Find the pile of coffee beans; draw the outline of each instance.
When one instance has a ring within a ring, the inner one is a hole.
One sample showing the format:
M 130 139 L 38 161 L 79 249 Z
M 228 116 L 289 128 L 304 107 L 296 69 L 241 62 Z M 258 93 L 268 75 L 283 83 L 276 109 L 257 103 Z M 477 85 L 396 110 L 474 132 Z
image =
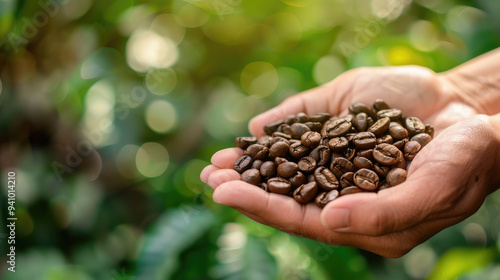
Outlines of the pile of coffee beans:
M 304 113 L 289 116 L 282 120 L 267 125 L 263 128 L 267 135 L 260 137 L 239 137 L 235 139 L 236 146 L 244 150 L 244 155 L 235 161 L 233 169 L 240 173 L 243 181 L 257 186 L 269 192 L 291 196 L 298 202 L 303 204 L 313 201 L 320 207 L 324 207 L 327 203 L 341 196 L 361 192 L 375 192 L 398 185 L 406 180 L 408 162 L 412 160 L 420 150 L 432 140 L 434 130 L 432 126 L 424 123 L 417 117 L 405 117 L 400 109 L 390 108 L 383 100 L 377 99 L 370 107 L 360 102 L 352 103 L 349 107 L 349 114 L 343 117 L 333 116 L 327 113 L 321 113 L 309 116 Z

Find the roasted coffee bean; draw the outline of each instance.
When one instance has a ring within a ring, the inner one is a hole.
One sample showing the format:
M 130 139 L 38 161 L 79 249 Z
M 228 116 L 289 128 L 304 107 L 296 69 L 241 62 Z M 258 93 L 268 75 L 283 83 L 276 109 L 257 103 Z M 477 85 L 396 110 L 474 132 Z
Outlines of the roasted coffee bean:
M 352 123 L 354 119 L 355 115 L 356 114 L 348 114 L 342 117 L 342 118 Z
M 245 149 L 249 146 L 257 143 L 257 138 L 255 137 L 238 137 L 235 139 L 235 143 L 238 148 Z
M 280 132 L 274 132 L 272 135 L 273 139 L 275 137 L 279 137 L 284 138 L 288 140 L 290 140 L 292 138 L 291 135 Z
M 316 161 L 316 165 L 319 166 L 323 166 L 327 165 L 330 159 L 330 151 L 328 147 L 323 145 L 321 145 L 313 149 L 309 155 L 309 156 L 313 157 Z
M 251 144 L 245 151 L 245 155 L 249 155 L 250 156 L 255 160 L 259 159 L 260 160 L 264 159 L 267 157 L 269 149 L 265 146 L 258 144 Z
M 364 157 L 370 160 L 371 161 L 373 161 L 374 160 L 373 155 L 373 149 L 368 149 L 366 150 L 361 150 L 357 151 L 357 156 Z
M 375 147 L 376 143 L 376 137 L 373 133 L 369 132 L 360 132 L 354 136 L 353 141 L 354 145 L 359 149 L 370 149 Z
M 398 155 L 398 158 L 397 162 L 393 165 L 391 167 L 392 169 L 397 168 L 401 168 L 406 170 L 407 168 L 407 162 L 402 152 Z
M 272 138 L 271 136 L 267 135 L 263 136 L 262 136 L 258 138 L 257 144 L 264 145 L 262 146 L 268 147 L 270 146 L 270 142 Z
M 251 168 L 256 169 L 260 169 L 261 165 L 265 162 L 261 160 L 256 160 L 254 161 L 253 162 L 251 166 Z
M 391 144 L 393 143 L 393 139 L 391 135 L 387 134 L 383 135 L 380 136 L 380 137 L 376 139 L 376 144 L 387 143 L 387 144 Z
M 290 178 L 289 177 L 289 181 L 291 182 L 293 188 L 296 188 L 307 182 L 307 178 L 302 172 L 298 171 L 296 175 Z M 312 179 L 314 182 L 314 177 Z
M 391 108 L 381 99 L 377 99 L 373 102 L 372 107 L 374 112 L 377 112 L 381 110 L 386 110 Z
M 349 145 L 349 141 L 344 137 L 337 137 L 329 140 L 328 145 L 331 150 L 335 152 L 341 152 L 345 150 L 348 146 Z
M 323 208 L 331 201 L 332 201 L 338 197 L 339 195 L 339 191 L 337 190 L 331 190 L 331 191 L 318 194 L 315 199 L 315 203 L 318 207 Z
M 290 148 L 290 144 L 286 142 L 282 141 L 275 143 L 270 147 L 269 151 L 269 155 L 274 158 L 279 157 L 284 157 L 288 156 Z
M 292 184 L 287 180 L 283 178 L 277 177 L 276 177 L 269 179 L 267 182 L 268 189 L 273 193 L 283 194 L 287 194 L 292 188 Z
M 319 187 L 324 190 L 327 191 L 331 190 L 336 189 L 339 187 L 339 182 L 337 178 L 330 170 L 325 167 L 320 167 L 315 170 L 314 175 L 315 180 Z
M 241 174 L 242 173 L 248 169 L 252 167 L 253 160 L 250 156 L 246 155 L 244 155 L 236 160 L 233 166 L 233 169 L 239 173 Z
M 396 122 L 391 122 L 388 131 L 389 135 L 395 140 L 400 140 L 404 138 L 408 137 L 408 130 L 405 128 L 400 124 Z
M 314 174 L 309 174 L 307 177 L 307 182 L 313 182 L 314 181 L 315 182 Z
M 355 186 L 348 186 L 340 191 L 340 196 L 351 194 L 363 192 L 363 190 Z
M 327 121 L 331 118 L 331 115 L 328 113 L 318 113 L 311 116 L 310 115 L 310 120 L 313 122 L 318 122 L 323 123 Z
M 391 187 L 386 181 L 382 181 L 379 183 L 379 187 L 378 189 L 379 191 L 385 189 L 387 189 Z
M 392 187 L 397 185 L 400 184 L 406 180 L 407 176 L 407 172 L 405 169 L 399 168 L 394 168 L 387 174 L 386 179 L 387 183 Z
M 293 198 L 298 202 L 302 204 L 308 203 L 310 201 L 314 199 L 317 193 L 318 189 L 316 182 L 309 182 L 311 183 L 304 184 L 297 188 L 293 193 Z
M 299 170 L 305 173 L 309 173 L 313 172 L 316 168 L 316 161 L 313 157 L 307 156 L 308 157 L 304 157 L 299 160 L 298 165 Z
M 265 191 L 267 192 L 271 192 L 270 191 L 268 187 L 266 182 L 264 182 L 260 184 L 259 187 Z
M 371 114 L 371 111 L 369 107 L 365 104 L 361 102 L 354 102 L 348 107 L 349 113 L 350 113 L 355 115 L 360 113 L 364 113 L 368 115 Z
M 367 128 L 367 114 L 363 112 L 362 112 L 358 114 L 357 114 L 353 120 L 353 127 L 359 132 L 365 131 Z
M 387 166 L 377 163 L 375 163 L 374 166 L 373 170 L 376 172 L 379 177 L 381 177 L 385 178 L 388 173 L 391 169 L 391 167 Z
M 291 126 L 287 124 L 282 124 L 277 128 L 277 132 L 286 133 L 284 134 L 291 135 Z
M 357 133 L 348 133 L 344 135 L 344 136 L 351 145 L 352 143 L 352 142 Z
M 310 131 L 305 133 L 301 136 L 301 143 L 305 146 L 309 147 L 310 148 L 314 148 L 319 145 L 319 144 L 321 140 L 322 139 L 320 134 L 317 132 Z
M 306 156 L 310 151 L 310 149 L 299 142 L 297 142 L 291 144 L 289 150 L 290 155 L 295 158 L 300 158 Z
M 416 141 L 410 141 L 404 145 L 404 155 L 405 159 L 410 161 L 413 160 L 417 153 L 420 151 L 421 147 L 420 143 Z
M 377 136 L 379 136 L 386 132 L 388 129 L 391 121 L 390 118 L 386 117 L 385 117 L 377 120 L 373 125 L 369 127 L 367 131 L 372 133 Z
M 425 131 L 425 125 L 419 118 L 415 117 L 408 117 L 405 122 L 405 126 L 410 134 L 410 135 L 414 135 L 420 133 L 424 133 Z
M 377 145 L 373 153 L 374 159 L 379 163 L 385 165 L 392 165 L 396 163 L 400 157 L 401 152 L 396 146 L 389 144 L 382 143 L 382 144 Z
M 433 127 L 429 124 L 425 124 L 425 133 L 429 134 L 431 137 L 432 139 L 434 136 L 434 127 Z
M 309 121 L 310 119 L 306 114 L 301 112 L 296 115 L 296 121 L 300 123 L 304 123 Z
M 282 177 L 287 179 L 293 176 L 295 176 L 298 170 L 298 166 L 297 163 L 293 162 L 286 162 L 282 164 L 281 164 L 277 167 L 277 171 L 278 175 Z
M 356 153 L 356 149 L 349 147 L 347 147 L 342 153 L 342 157 L 343 157 L 350 161 L 355 157 Z
M 348 120 L 344 119 L 338 119 L 338 120 L 326 122 L 322 130 L 322 135 L 331 138 L 342 136 L 346 134 L 351 130 L 352 124 Z
M 292 138 L 297 139 L 301 139 L 301 136 L 305 133 L 311 131 L 309 127 L 308 128 L 305 124 L 299 123 L 295 123 L 291 125 L 291 134 Z
M 358 168 L 359 169 L 365 168 L 369 169 L 373 169 L 374 165 L 373 164 L 369 159 L 362 157 L 356 157 L 353 159 L 353 163 L 354 167 Z
M 264 126 L 264 131 L 267 135 L 271 135 L 275 132 L 276 132 L 278 128 L 282 123 L 283 125 L 283 121 L 276 121 L 274 122 Z
M 330 169 L 335 176 L 339 178 L 345 173 L 348 172 L 354 171 L 354 167 L 352 163 L 347 159 L 342 157 L 338 157 L 333 160 L 331 164 Z
M 372 126 L 375 122 L 373 118 L 369 116 L 367 118 L 367 129 Z M 376 117 L 376 114 L 375 115 Z
M 296 122 L 296 116 L 294 114 L 290 114 L 292 115 L 288 115 L 287 118 L 286 116 L 283 122 L 287 124 L 291 125 Z
M 353 176 L 354 176 L 354 172 L 347 172 L 342 175 L 339 180 L 341 188 L 346 188 L 354 185 Z
M 378 119 L 387 117 L 391 119 L 391 121 L 396 121 L 400 119 L 402 115 L 402 114 L 401 110 L 397 109 L 384 109 L 386 110 L 381 110 L 377 112 Z
M 245 171 L 244 171 L 241 176 L 241 180 L 248 183 L 258 186 L 261 184 L 262 180 L 260 172 L 258 169 L 249 169 Z
M 405 147 L 404 146 L 409 140 L 408 138 L 404 138 L 400 140 L 393 143 L 392 145 L 396 146 L 396 147 L 401 150 Z
M 320 132 L 322 128 L 322 123 L 318 122 L 307 122 L 305 123 L 304 123 L 311 131 Z
M 432 139 L 432 138 L 429 134 L 425 133 L 419 133 L 411 138 L 411 141 L 415 141 L 421 144 L 421 148 L 425 147 Z
M 266 161 L 261 165 L 260 170 L 261 175 L 266 178 L 270 178 L 276 176 L 277 172 L 277 168 L 276 164 L 272 161 Z
M 288 139 L 281 137 L 273 137 L 269 142 L 269 148 L 273 147 L 271 146 L 278 142 L 284 142 L 288 144 L 289 146 L 291 143 Z
M 374 171 L 365 168 L 358 170 L 354 175 L 354 180 L 355 185 L 362 189 L 366 191 L 373 191 L 377 189 L 379 181 L 379 177 L 378 176 Z
M 276 157 L 274 160 L 274 161 L 276 165 L 277 166 L 282 165 L 280 164 L 284 163 L 289 161 L 285 158 L 281 157 Z

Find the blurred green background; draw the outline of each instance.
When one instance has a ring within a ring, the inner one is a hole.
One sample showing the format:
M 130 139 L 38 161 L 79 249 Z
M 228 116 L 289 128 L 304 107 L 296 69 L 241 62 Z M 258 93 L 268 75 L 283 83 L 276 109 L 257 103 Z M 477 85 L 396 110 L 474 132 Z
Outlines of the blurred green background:
M 478 213 L 461 223 L 441 232 L 400 259 L 387 259 L 355 248 L 332 246 L 292 236 L 254 222 L 234 210 L 212 203 L 210 188 L 199 180 L 199 173 L 218 149 L 234 146 L 235 136 L 248 135 L 247 124 L 251 117 L 272 107 L 291 95 L 329 81 L 348 69 L 364 66 L 416 64 L 444 71 L 498 46 L 500 42 L 500 1 L 492 0 L 389 0 L 132 0 L 110 1 L 84 0 L 0 0 L 0 165 L 2 169 L 0 187 L 0 279 L 13 279 L 500 279 L 500 192 L 491 195 Z M 12 170 L 17 173 L 17 215 L 16 273 L 6 271 L 7 172 Z

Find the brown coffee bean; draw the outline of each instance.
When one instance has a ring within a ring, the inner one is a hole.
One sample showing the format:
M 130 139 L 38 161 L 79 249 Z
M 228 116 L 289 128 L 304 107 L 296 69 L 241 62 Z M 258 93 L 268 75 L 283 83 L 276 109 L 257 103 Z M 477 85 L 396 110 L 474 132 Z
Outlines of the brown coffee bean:
M 274 161 L 276 165 L 277 166 L 282 165 L 280 164 L 284 163 L 289 161 L 285 158 L 280 157 L 276 157 L 274 160 Z
M 382 144 L 377 145 L 373 153 L 374 159 L 379 163 L 385 165 L 392 165 L 396 163 L 400 157 L 401 151 L 396 147 L 394 145 L 382 143 Z
M 387 117 L 391 119 L 391 121 L 396 121 L 400 119 L 402 115 L 402 114 L 401 110 L 397 109 L 384 109 L 386 110 L 381 110 L 377 112 L 378 119 Z
M 249 146 L 252 144 L 256 144 L 257 142 L 257 138 L 255 137 L 238 137 L 235 139 L 235 143 L 237 147 L 242 149 L 244 150 Z
M 419 118 L 415 117 L 408 117 L 405 122 L 405 126 L 407 129 L 410 135 L 414 135 L 420 133 L 424 133 L 425 131 L 425 125 Z
M 360 132 L 353 138 L 353 142 L 357 149 L 370 149 L 375 147 L 376 143 L 376 137 L 373 133 L 369 132 Z
M 260 169 L 261 165 L 265 162 L 261 160 L 256 160 L 254 161 L 253 162 L 251 168 L 256 169 Z
M 338 190 L 331 190 L 331 191 L 318 194 L 315 199 L 315 203 L 318 207 L 323 208 L 331 201 L 332 201 L 338 197 L 339 195 L 339 194 Z
M 264 135 L 264 136 L 259 137 L 257 141 L 257 144 L 264 145 L 262 146 L 268 147 L 270 146 L 270 142 L 272 139 L 272 137 L 268 135 Z
M 301 143 L 305 146 L 310 148 L 314 148 L 320 144 L 321 139 L 322 139 L 320 134 L 318 132 L 310 131 L 305 133 L 301 136 Z
M 316 161 L 313 157 L 307 156 L 308 157 L 304 157 L 299 160 L 298 165 L 299 170 L 305 173 L 309 173 L 313 172 L 316 168 Z
M 291 125 L 296 122 L 296 116 L 293 114 L 291 114 L 286 117 L 285 118 L 283 121 L 285 123 Z
M 307 182 L 307 178 L 302 172 L 298 171 L 296 175 L 290 178 L 289 180 L 291 183 L 293 188 L 296 188 Z M 313 180 L 314 182 L 314 177 Z
M 292 188 L 292 184 L 287 180 L 283 178 L 277 177 L 275 177 L 268 180 L 267 185 L 268 189 L 273 193 L 283 194 L 287 194 Z
M 270 147 L 269 151 L 269 155 L 274 158 L 279 157 L 284 157 L 288 156 L 290 148 L 290 144 L 286 142 L 282 141 L 275 143 Z
M 293 198 L 298 202 L 302 204 L 308 203 L 310 201 L 314 199 L 317 193 L 318 189 L 316 182 L 309 182 L 311 183 L 304 184 L 297 188 L 293 193 Z
M 373 124 L 373 125 L 369 127 L 367 131 L 372 133 L 377 136 L 379 136 L 386 132 L 388 129 L 391 121 L 390 118 L 386 117 L 384 117 L 379 119 Z
M 297 142 L 291 144 L 289 150 L 290 155 L 295 158 L 300 158 L 305 156 L 309 153 L 310 149 L 299 142 Z
M 310 154 L 308 155 L 310 156 L 316 160 L 316 165 L 319 166 L 324 166 L 328 164 L 330 159 L 330 151 L 328 147 L 323 145 L 319 145 L 319 146 L 312 150 Z
M 239 173 L 241 174 L 242 173 L 247 170 L 252 166 L 253 160 L 250 156 L 246 155 L 243 156 L 237 159 L 233 165 L 233 169 Z
M 281 121 L 276 121 L 267 125 L 264 126 L 264 131 L 267 135 L 271 135 L 275 132 L 276 132 L 278 128 L 282 123 L 283 125 L 283 121 L 279 120 Z
M 374 166 L 373 170 L 377 173 L 378 176 L 383 178 L 386 177 L 386 176 L 391 169 L 391 167 L 379 164 L 380 163 L 375 163 Z
M 314 174 L 309 174 L 307 177 L 307 182 L 313 182 L 314 181 L 315 182 Z
M 320 132 L 322 128 L 322 123 L 318 122 L 307 122 L 305 123 L 304 123 L 311 131 Z
M 373 169 L 374 166 L 372 162 L 366 158 L 362 157 L 356 157 L 353 159 L 353 163 L 354 167 L 358 168 L 359 169 L 365 168 L 369 169 Z
M 354 181 L 355 185 L 362 189 L 366 191 L 372 191 L 377 189 L 379 181 L 379 177 L 378 176 L 374 171 L 367 169 L 364 168 L 359 170 L 354 174 Z
M 278 175 L 282 177 L 287 179 L 293 176 L 295 176 L 298 170 L 298 166 L 297 163 L 293 162 L 286 162 L 282 164 L 281 164 L 277 167 L 277 171 Z
M 379 191 L 385 189 L 387 189 L 391 187 L 385 180 L 383 182 L 382 180 L 379 184 L 378 192 Z
M 278 142 L 284 142 L 288 144 L 289 146 L 291 143 L 288 139 L 281 137 L 277 136 L 279 137 L 272 137 L 272 138 L 269 142 L 269 148 L 270 148 L 275 144 Z
M 363 192 L 363 190 L 355 186 L 348 186 L 340 191 L 340 196 L 342 196 L 350 194 L 358 193 Z
M 387 134 L 383 135 L 380 136 L 380 137 L 376 139 L 376 143 L 377 145 L 383 143 L 391 144 L 393 143 L 393 139 L 391 135 Z
M 405 169 L 399 168 L 394 168 L 387 174 L 386 179 L 387 183 L 392 187 L 402 183 L 406 180 L 407 176 L 407 172 Z
M 346 188 L 350 186 L 354 185 L 353 176 L 354 176 L 354 172 L 346 172 L 340 177 L 339 181 L 342 188 Z
M 434 128 L 433 126 L 429 124 L 425 124 L 425 133 L 429 134 L 431 137 L 432 139 L 434 136 Z
M 404 157 L 403 153 L 402 152 L 398 155 L 398 159 L 397 162 L 393 165 L 391 167 L 392 169 L 397 168 L 401 168 L 406 170 L 407 168 L 407 163 L 405 158 Z
M 367 119 L 368 115 L 366 113 L 362 112 L 358 114 L 357 114 L 353 120 L 353 127 L 359 132 L 366 131 L 367 127 Z
M 348 146 L 349 144 L 348 140 L 344 137 L 337 137 L 329 140 L 328 145 L 331 150 L 335 152 L 341 152 L 345 150 Z
M 284 134 L 291 135 L 291 126 L 288 124 L 282 124 L 277 128 L 277 132 L 286 133 Z
M 284 138 L 288 140 L 290 140 L 292 138 L 291 135 L 280 132 L 274 132 L 272 135 L 273 138 L 278 137 Z
M 361 150 L 357 151 L 357 156 L 364 157 L 370 160 L 371 161 L 373 161 L 374 160 L 373 155 L 373 149 L 368 149 L 366 150 Z
M 311 131 L 309 127 L 308 128 L 305 124 L 299 123 L 293 123 L 291 126 L 291 134 L 292 138 L 297 139 L 301 139 L 301 136 L 305 133 Z
M 410 161 L 413 160 L 417 153 L 420 151 L 421 147 L 420 143 L 419 143 L 416 141 L 410 141 L 404 145 L 404 155 L 405 159 Z
M 277 168 L 276 164 L 272 161 L 266 161 L 261 165 L 260 170 L 261 175 L 266 178 L 270 178 L 276 176 L 277 172 Z
M 311 116 L 310 115 L 310 120 L 313 122 L 318 122 L 323 123 L 327 121 L 331 118 L 331 115 L 328 113 L 318 113 Z
M 324 167 L 320 167 L 316 169 L 314 173 L 314 177 L 316 182 L 320 188 L 327 191 L 331 190 L 336 189 L 339 187 L 339 182 L 336 176 L 328 169 Z
M 408 137 L 408 130 L 405 128 L 400 124 L 396 122 L 391 122 L 388 131 L 389 135 L 395 140 L 400 140 L 404 138 Z
M 415 141 L 421 144 L 421 148 L 425 147 L 432 139 L 432 138 L 429 134 L 425 133 L 421 133 L 417 134 L 411 138 L 411 141 Z
M 335 176 L 339 178 L 345 173 L 348 172 L 354 171 L 354 167 L 352 163 L 347 159 L 342 157 L 338 157 L 333 160 L 331 164 L 330 169 Z
M 398 148 L 398 149 L 403 150 L 404 146 L 409 140 L 408 138 L 404 138 L 400 140 L 393 143 L 392 145 L 393 145 Z
M 372 107 L 374 112 L 377 112 L 381 110 L 386 110 L 391 108 L 381 99 L 377 99 L 373 102 Z
M 347 147 L 342 153 L 342 157 L 343 157 L 350 161 L 355 157 L 356 153 L 356 149 L 349 147 Z
M 355 115 L 360 113 L 364 113 L 368 115 L 371 114 L 371 111 L 369 107 L 365 104 L 361 102 L 353 102 L 349 107 L 348 109 L 350 113 Z
M 308 115 L 302 112 L 301 112 L 296 115 L 296 121 L 300 123 L 304 123 L 309 121 L 311 119 L 307 116 Z
M 329 121 L 324 124 L 322 131 L 322 136 L 332 138 L 342 136 L 346 134 L 351 130 L 352 124 L 347 120 L 342 118 L 334 121 Z
M 259 159 L 260 160 L 264 159 L 267 157 L 269 149 L 266 147 L 262 145 L 258 144 L 252 144 L 244 151 L 245 155 L 249 155 L 250 156 L 255 160 Z
M 245 171 L 244 171 L 241 176 L 241 180 L 248 183 L 258 186 L 261 184 L 262 180 L 260 172 L 258 169 L 249 169 Z
M 262 182 L 259 186 L 260 188 L 267 192 L 271 192 L 270 191 L 268 187 L 266 182 Z

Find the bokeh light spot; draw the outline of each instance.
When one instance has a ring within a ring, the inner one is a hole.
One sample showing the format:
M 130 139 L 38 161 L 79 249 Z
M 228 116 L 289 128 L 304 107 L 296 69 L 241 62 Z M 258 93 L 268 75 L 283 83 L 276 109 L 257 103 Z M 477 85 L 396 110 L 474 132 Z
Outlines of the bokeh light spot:
M 169 162 L 169 155 L 167 149 L 163 146 L 157 143 L 149 142 L 142 145 L 137 152 L 136 157 L 136 166 L 139 172 L 146 177 L 150 177 L 151 178 L 159 176 L 165 172 L 168 166 Z
M 192 28 L 200 26 L 204 24 L 209 20 L 209 16 L 207 12 L 200 8 L 194 5 L 188 4 L 182 7 L 179 11 L 177 11 L 175 19 L 178 24 L 185 27 Z
M 149 127 L 154 131 L 158 133 L 165 133 L 173 129 L 177 123 L 177 115 L 175 107 L 170 103 L 166 101 L 162 100 L 157 100 L 149 105 L 146 111 L 146 122 Z
M 278 84 L 278 76 L 277 72 L 275 68 L 272 64 L 265 62 L 253 62 L 246 65 L 241 73 L 241 84 L 243 89 L 250 95 L 257 97 L 263 97 L 267 96 L 273 92 L 276 88 Z
M 186 30 L 185 27 L 179 25 L 175 20 L 175 16 L 170 14 L 162 14 L 157 16 L 151 24 L 150 29 L 151 31 L 155 32 L 163 37 L 171 39 L 175 44 L 179 44 L 184 38 Z
M 162 95 L 167 94 L 173 90 L 177 84 L 177 75 L 175 71 L 169 68 L 170 69 L 157 69 L 149 71 L 145 78 L 145 82 L 148 89 L 152 92 L 157 95 Z
M 127 62 L 131 68 L 138 72 L 145 72 L 150 69 L 155 68 L 167 68 L 177 62 L 178 56 L 178 50 L 174 42 L 167 37 L 162 36 L 155 32 L 150 30 L 139 30 L 134 32 L 127 43 Z
M 412 250 L 408 255 L 404 256 L 404 266 L 407 273 L 413 278 L 417 279 L 421 279 L 425 278 L 433 267 L 436 262 L 437 258 L 436 254 L 433 249 L 425 245 L 421 245 Z
M 383 19 L 393 20 L 399 17 L 408 3 L 410 1 L 400 0 L 372 0 L 371 5 L 372 13 L 377 17 Z
M 222 18 L 216 19 L 211 20 L 201 27 L 206 36 L 212 40 L 221 43 L 228 44 L 232 44 L 237 43 L 243 30 L 245 30 L 250 24 L 248 19 L 242 14 L 236 15 L 226 15 Z
M 414 47 L 422 51 L 432 51 L 436 49 L 439 45 L 439 31 L 433 23 L 429 21 L 420 20 L 412 24 L 409 30 L 410 41 Z
M 136 162 L 135 158 L 140 147 L 133 145 L 125 145 L 118 153 L 116 157 L 116 166 L 121 175 L 127 178 L 132 179 L 137 177 L 137 170 L 135 162 Z
M 313 71 L 313 77 L 317 84 L 322 84 L 326 83 L 330 81 L 345 71 L 346 67 L 342 60 L 336 56 L 332 55 L 328 55 L 320 58 L 315 65 Z

